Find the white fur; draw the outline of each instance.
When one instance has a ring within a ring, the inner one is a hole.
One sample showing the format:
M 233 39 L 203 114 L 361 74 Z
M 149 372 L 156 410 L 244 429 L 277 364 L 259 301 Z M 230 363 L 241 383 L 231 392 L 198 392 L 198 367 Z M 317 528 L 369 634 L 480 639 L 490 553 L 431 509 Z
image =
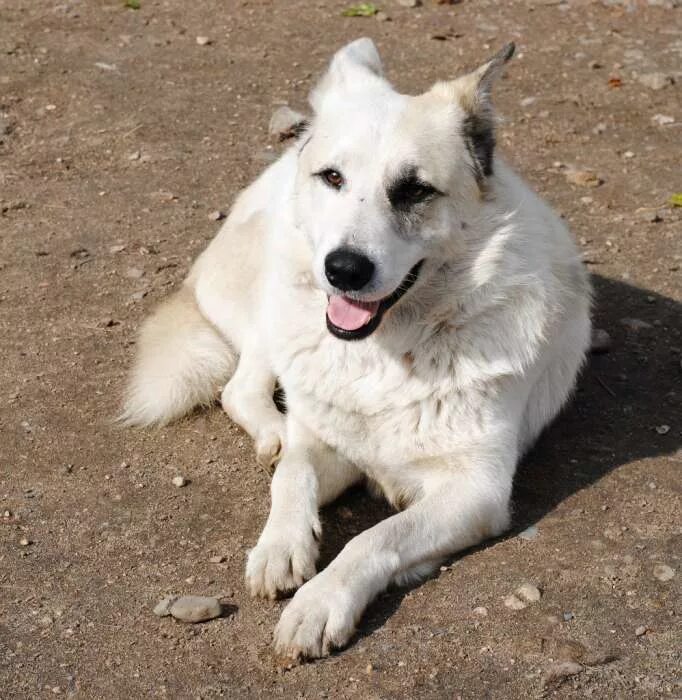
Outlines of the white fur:
M 460 131 L 464 119 L 475 110 L 488 117 L 490 84 L 501 63 L 495 59 L 474 73 L 415 97 L 400 95 L 383 79 L 377 53 L 368 39 L 341 49 L 311 98 L 315 113 L 310 130 L 240 196 L 223 228 L 196 263 L 186 284 L 193 292 L 194 311 L 188 315 L 185 295 L 169 303 L 142 332 L 140 356 L 128 396 L 126 414 L 133 423 L 163 422 L 207 398 L 208 389 L 229 372 L 233 347 L 240 364 L 223 392 L 223 406 L 255 439 L 259 459 L 267 465 L 280 458 L 272 483 L 272 509 L 263 532 L 247 562 L 247 581 L 253 594 L 274 597 L 280 592 L 302 586 L 284 611 L 274 637 L 277 650 L 292 656 L 320 656 L 348 641 L 366 605 L 391 582 L 422 576 L 446 556 L 506 530 L 512 481 L 519 458 L 565 402 L 574 385 L 589 340 L 589 284 L 572 239 L 559 218 L 497 157 L 493 173 L 482 181 Z M 417 282 L 386 315 L 377 331 L 363 341 L 347 342 L 330 335 L 325 325 L 326 295 L 334 291 L 323 275 L 326 253 L 345 243 L 360 249 L 375 260 L 378 272 L 362 299 L 379 299 L 391 294 L 418 260 L 424 260 Z M 324 571 L 314 576 L 320 530 L 318 508 L 364 476 L 378 485 L 391 502 L 403 510 L 353 539 Z M 386 184 L 407 162 L 444 194 L 403 219 L 397 219 L 385 194 Z M 312 173 L 331 165 L 344 173 L 346 184 L 339 192 L 331 189 Z M 286 422 L 271 400 L 276 377 L 286 392 Z

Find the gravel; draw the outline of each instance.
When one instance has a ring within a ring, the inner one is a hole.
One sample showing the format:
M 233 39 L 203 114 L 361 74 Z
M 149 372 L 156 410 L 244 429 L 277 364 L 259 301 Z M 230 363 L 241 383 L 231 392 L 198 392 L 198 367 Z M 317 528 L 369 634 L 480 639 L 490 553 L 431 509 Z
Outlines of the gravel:
M 187 479 L 183 476 L 182 475 L 178 475 L 174 477 L 173 476 L 172 483 L 175 487 L 180 488 L 185 487 L 188 483 Z

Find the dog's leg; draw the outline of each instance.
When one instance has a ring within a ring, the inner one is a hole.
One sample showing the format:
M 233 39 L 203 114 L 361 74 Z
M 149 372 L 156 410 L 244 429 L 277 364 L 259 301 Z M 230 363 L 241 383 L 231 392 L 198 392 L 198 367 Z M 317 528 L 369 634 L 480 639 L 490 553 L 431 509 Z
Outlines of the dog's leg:
M 278 652 L 293 657 L 317 657 L 328 654 L 330 649 L 345 645 L 353 634 L 355 626 L 369 602 L 393 580 L 408 577 L 450 554 L 474 545 L 489 537 L 498 535 L 508 527 L 508 510 L 515 456 L 513 449 L 509 456 L 490 462 L 490 454 L 460 466 L 459 459 L 456 466 L 443 464 L 440 470 L 430 471 L 424 483 L 430 483 L 429 491 L 417 502 L 406 510 L 387 519 L 351 540 L 330 565 L 300 588 L 283 613 L 275 632 L 275 645 Z
M 350 463 L 340 458 L 331 448 L 315 439 L 290 416 L 287 422 L 287 447 L 273 477 L 271 488 L 271 511 L 258 542 L 249 555 L 246 570 L 246 579 L 252 595 L 275 598 L 278 593 L 294 590 L 315 575 L 321 526 L 318 515 L 318 508 L 333 500 L 351 485 L 361 479 L 362 473 Z
M 235 373 L 223 390 L 221 398 L 222 407 L 231 419 L 238 424 L 254 439 L 257 461 L 262 467 L 272 469 L 282 453 L 285 431 L 285 418 L 278 410 L 273 399 L 276 379 L 269 366 L 268 361 L 252 348 L 246 347 L 241 353 L 239 363 Z

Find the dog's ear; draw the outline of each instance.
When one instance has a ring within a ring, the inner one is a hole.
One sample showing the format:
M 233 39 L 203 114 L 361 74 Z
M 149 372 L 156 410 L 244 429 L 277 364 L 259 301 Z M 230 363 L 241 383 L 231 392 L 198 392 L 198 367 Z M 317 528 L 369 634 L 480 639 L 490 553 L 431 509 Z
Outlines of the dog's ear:
M 459 103 L 465 115 L 462 125 L 462 134 L 473 159 L 478 179 L 482 180 L 493 173 L 493 153 L 495 145 L 495 117 L 491 100 L 492 87 L 504 66 L 513 56 L 515 49 L 514 43 L 509 43 L 487 62 L 472 72 L 452 81 L 435 85 L 434 90 Z
M 356 84 L 369 76 L 382 77 L 382 65 L 380 57 L 374 42 L 370 39 L 365 37 L 356 40 L 348 44 L 336 52 L 326 73 L 310 93 L 309 101 L 313 109 L 317 111 L 327 92 L 332 89 L 337 89 Z

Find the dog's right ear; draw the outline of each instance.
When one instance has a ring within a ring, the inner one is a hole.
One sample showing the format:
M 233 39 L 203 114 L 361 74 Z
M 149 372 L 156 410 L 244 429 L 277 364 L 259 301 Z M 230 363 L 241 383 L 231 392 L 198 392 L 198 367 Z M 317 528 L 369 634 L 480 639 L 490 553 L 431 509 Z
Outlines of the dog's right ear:
M 369 77 L 382 77 L 383 72 L 381 60 L 374 42 L 366 37 L 355 40 L 336 52 L 326 73 L 310 93 L 309 101 L 314 110 L 318 111 L 328 91 L 335 89 L 342 89 L 356 84 L 360 81 Z

